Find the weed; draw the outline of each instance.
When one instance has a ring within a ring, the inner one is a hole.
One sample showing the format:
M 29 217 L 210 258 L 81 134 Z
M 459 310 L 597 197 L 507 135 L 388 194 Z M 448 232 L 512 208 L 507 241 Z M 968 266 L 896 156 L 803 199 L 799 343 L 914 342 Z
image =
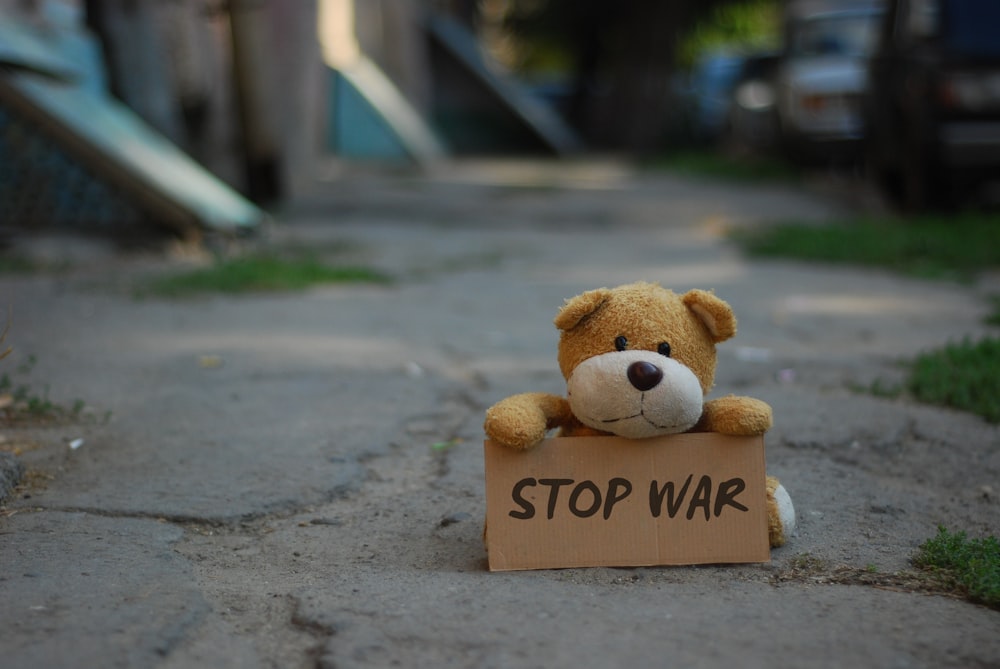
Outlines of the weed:
M 979 272 L 1000 265 L 1000 215 L 968 215 L 951 218 L 925 217 L 904 220 L 894 219 L 867 219 L 845 220 L 822 226 L 784 223 L 756 230 L 741 230 L 733 233 L 733 239 L 753 256 L 782 258 L 877 267 L 924 278 L 942 278 L 966 281 L 973 279 Z
M 928 403 L 948 406 L 975 413 L 993 423 L 1000 423 L 1000 343 L 1000 339 L 986 337 L 976 342 L 967 339 L 920 355 L 912 363 L 906 388 L 919 400 Z
M 0 376 L 0 424 L 8 425 L 26 423 L 74 422 L 85 418 L 86 403 L 78 398 L 67 408 L 53 401 L 50 397 L 50 387 L 46 384 L 39 390 L 24 382 L 15 382 L 9 373 L 5 373 Z M 34 355 L 30 355 L 16 367 L 15 374 L 28 375 L 38 361 Z M 110 416 L 104 416 L 106 422 Z
M 807 552 L 798 555 L 792 558 L 789 563 L 790 572 L 799 576 L 819 574 L 827 570 L 829 566 L 826 561 Z
M 905 361 L 906 377 L 903 382 L 889 382 L 879 378 L 867 386 L 857 383 L 848 386 L 851 391 L 892 399 L 906 395 L 924 403 L 946 406 L 974 413 L 993 423 L 1000 423 L 1000 361 L 1000 339 L 986 338 L 974 343 L 967 339 L 961 342 L 925 352 L 913 360 Z
M 951 533 L 939 526 L 937 535 L 923 543 L 913 561 L 915 566 L 938 574 L 953 582 L 956 587 L 964 591 L 970 600 L 1000 609 L 1000 542 L 993 536 L 977 539 L 969 539 L 964 532 Z
M 285 259 L 272 255 L 251 255 L 218 262 L 210 267 L 155 280 L 139 291 L 139 295 L 150 294 L 167 297 L 181 297 L 190 295 L 215 292 L 231 294 L 260 291 L 284 291 L 301 290 L 317 284 L 336 283 L 386 283 L 390 281 L 387 275 L 368 268 L 349 266 L 337 267 L 327 265 L 314 258 Z

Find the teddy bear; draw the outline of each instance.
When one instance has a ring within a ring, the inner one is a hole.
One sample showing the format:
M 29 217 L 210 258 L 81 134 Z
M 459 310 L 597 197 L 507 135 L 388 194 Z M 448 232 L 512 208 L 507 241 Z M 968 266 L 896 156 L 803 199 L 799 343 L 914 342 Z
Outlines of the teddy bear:
M 640 282 L 588 291 L 566 301 L 553 321 L 560 332 L 558 363 L 566 382 L 566 397 L 536 391 L 510 396 L 487 409 L 484 430 L 490 440 L 513 449 L 529 449 L 544 440 L 549 431 L 558 428 L 560 437 L 611 435 L 636 439 L 688 432 L 716 432 L 728 435 L 748 436 L 763 435 L 772 425 L 771 406 L 755 398 L 731 395 L 707 400 L 706 395 L 713 386 L 717 356 L 715 345 L 736 335 L 736 319 L 731 306 L 710 291 L 694 289 L 680 295 L 655 283 Z M 772 547 L 783 546 L 795 525 L 794 508 L 786 489 L 773 477 L 766 477 L 769 542 Z

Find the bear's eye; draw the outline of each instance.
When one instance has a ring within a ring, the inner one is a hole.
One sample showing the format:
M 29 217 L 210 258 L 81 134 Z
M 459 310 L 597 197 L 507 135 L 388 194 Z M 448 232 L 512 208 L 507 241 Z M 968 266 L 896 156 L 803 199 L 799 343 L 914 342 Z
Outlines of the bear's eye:
M 670 344 L 666 342 L 663 342 L 659 344 L 657 349 L 658 353 L 666 357 L 670 357 L 671 352 L 671 348 Z
M 615 349 L 620 352 L 620 351 L 624 351 L 627 347 L 628 342 L 626 337 L 621 335 L 616 337 L 614 341 Z

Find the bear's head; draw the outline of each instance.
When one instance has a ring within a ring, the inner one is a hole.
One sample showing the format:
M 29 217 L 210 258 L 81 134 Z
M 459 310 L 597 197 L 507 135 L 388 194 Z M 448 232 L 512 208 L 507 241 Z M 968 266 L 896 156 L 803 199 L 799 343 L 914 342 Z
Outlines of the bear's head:
M 559 364 L 567 383 L 567 398 L 575 418 L 590 428 L 628 438 L 642 438 L 684 432 L 695 426 L 702 414 L 704 397 L 713 385 L 716 360 L 715 344 L 736 334 L 736 318 L 728 304 L 705 290 L 691 290 L 681 296 L 656 284 L 641 282 L 618 287 L 591 290 L 567 301 L 553 322 L 560 331 Z

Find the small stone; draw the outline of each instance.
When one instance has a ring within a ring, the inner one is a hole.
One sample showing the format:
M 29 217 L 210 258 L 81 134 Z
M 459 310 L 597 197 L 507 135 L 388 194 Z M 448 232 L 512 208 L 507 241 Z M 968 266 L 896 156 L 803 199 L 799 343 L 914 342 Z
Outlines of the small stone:
M 440 527 L 445 527 L 470 519 L 471 515 L 465 512 L 456 512 L 443 517 L 439 523 Z
M 318 517 L 310 520 L 308 524 L 315 525 L 339 526 L 343 525 L 343 521 L 337 518 L 322 517 Z

